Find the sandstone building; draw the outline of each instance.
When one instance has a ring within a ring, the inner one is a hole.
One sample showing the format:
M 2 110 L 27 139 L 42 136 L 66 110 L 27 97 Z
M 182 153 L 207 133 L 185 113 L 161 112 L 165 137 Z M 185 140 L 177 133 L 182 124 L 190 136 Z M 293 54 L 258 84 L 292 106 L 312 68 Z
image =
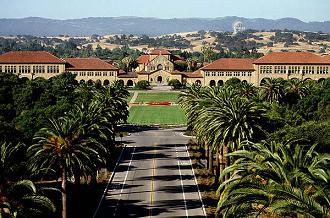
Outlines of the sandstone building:
M 194 72 L 182 72 L 178 71 L 178 65 L 186 63 L 180 56 L 172 55 L 169 51 L 162 49 L 156 49 L 148 54 L 142 55 L 136 60 L 138 65 L 133 71 L 127 73 L 100 59 L 96 58 L 71 58 L 61 59 L 47 52 L 42 51 L 28 52 L 10 52 L 0 55 L 0 71 L 14 74 L 31 79 L 42 77 L 47 79 L 63 72 L 71 72 L 76 75 L 76 79 L 80 82 L 97 82 L 101 84 L 106 85 L 115 80 L 122 80 L 125 85 L 132 86 L 138 81 L 142 80 L 146 80 L 153 84 L 166 85 L 170 79 L 177 79 L 183 83 L 188 84 L 200 84 L 204 86 L 208 86 L 221 85 L 229 79 L 235 77 L 258 86 L 264 78 L 280 78 L 289 79 L 294 78 L 319 80 L 330 77 L 330 56 L 321 56 L 306 52 L 276 52 L 268 54 L 258 59 L 238 58 L 222 58 L 204 66 Z

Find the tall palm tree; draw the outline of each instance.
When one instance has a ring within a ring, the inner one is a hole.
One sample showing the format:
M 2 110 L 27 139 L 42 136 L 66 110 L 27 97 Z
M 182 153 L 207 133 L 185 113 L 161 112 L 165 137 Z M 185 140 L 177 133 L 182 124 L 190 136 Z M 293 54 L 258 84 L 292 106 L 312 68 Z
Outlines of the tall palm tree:
M 307 148 L 294 144 L 280 144 L 272 142 L 270 143 L 245 143 L 251 150 L 241 150 L 231 153 L 230 156 L 235 157 L 236 161 L 233 165 L 225 169 L 224 174 L 231 174 L 230 180 L 222 184 L 218 189 L 221 193 L 218 208 L 218 214 L 224 217 L 242 217 L 257 216 L 263 214 L 282 216 L 292 216 L 315 217 L 326 218 L 330 216 L 330 175 L 328 167 L 330 159 L 330 154 L 318 154 L 315 150 L 315 145 Z
M 210 147 L 219 152 L 223 159 L 222 161 L 223 165 L 228 166 L 230 162 L 226 156 L 228 149 L 234 150 L 238 149 L 240 142 L 247 139 L 250 140 L 254 138 L 257 134 L 262 132 L 260 124 L 263 118 L 264 110 L 260 108 L 253 102 L 239 96 L 236 90 L 231 88 L 213 87 L 200 88 L 193 87 L 189 92 L 181 95 L 179 103 L 180 103 L 186 112 L 188 118 L 188 122 L 196 133 L 196 136 L 199 142 L 206 142 Z M 213 173 L 212 168 L 212 162 L 213 155 L 211 151 L 208 163 L 211 173 Z M 223 167 L 219 166 L 220 172 Z
M 202 132 L 205 137 L 205 140 L 209 142 L 213 148 L 221 147 L 219 148 L 223 150 L 223 155 L 224 159 L 223 162 L 226 168 L 230 164 L 229 159 L 225 157 L 228 150 L 237 150 L 243 140 L 252 140 L 263 132 L 262 128 L 260 124 L 262 121 L 264 114 L 264 110 L 256 105 L 255 103 L 244 98 L 239 97 L 235 91 L 228 89 L 222 89 L 217 95 L 210 99 L 212 102 L 210 106 L 204 108 L 196 120 L 196 128 L 198 132 Z
M 270 102 L 271 103 L 275 101 L 279 102 L 283 96 L 284 94 L 284 85 L 282 80 L 281 79 L 273 78 L 264 78 L 262 82 L 260 87 L 261 89 L 261 95 L 262 99 L 263 99 Z
M 89 128 L 98 128 L 97 124 L 92 127 L 90 127 L 92 124 L 87 121 L 82 123 L 80 119 L 74 119 L 70 117 L 63 117 L 56 120 L 54 119 L 50 119 L 46 126 L 38 131 L 34 138 L 35 143 L 28 150 L 29 164 L 31 171 L 37 172 L 44 168 L 47 172 L 51 169 L 58 173 L 61 177 L 62 183 L 61 185 L 62 189 L 62 218 L 67 218 L 67 178 L 74 176 L 74 172 L 78 171 L 86 176 L 95 171 L 97 165 L 105 162 L 105 157 L 102 155 L 107 152 L 102 143 L 99 142 L 93 131 L 92 133 L 88 132 Z

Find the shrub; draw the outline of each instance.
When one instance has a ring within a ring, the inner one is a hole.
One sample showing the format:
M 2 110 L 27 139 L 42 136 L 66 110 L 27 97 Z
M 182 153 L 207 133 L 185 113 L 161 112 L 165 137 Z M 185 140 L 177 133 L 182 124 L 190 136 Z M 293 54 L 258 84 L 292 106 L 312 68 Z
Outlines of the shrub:
M 169 81 L 168 84 L 168 85 L 173 87 L 173 89 L 180 89 L 182 87 L 182 83 L 178 80 L 177 79 L 173 79 Z
M 135 86 L 135 88 L 140 89 L 146 89 L 150 86 L 149 82 L 145 80 L 140 80 L 142 81 L 138 81 Z

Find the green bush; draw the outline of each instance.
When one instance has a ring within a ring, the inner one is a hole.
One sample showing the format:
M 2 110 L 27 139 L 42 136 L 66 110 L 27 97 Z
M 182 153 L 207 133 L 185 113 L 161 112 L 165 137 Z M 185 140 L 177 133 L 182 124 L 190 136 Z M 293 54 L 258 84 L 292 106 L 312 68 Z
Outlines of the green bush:
M 143 90 L 143 89 L 147 89 L 150 85 L 148 81 L 144 80 L 140 80 L 142 81 L 138 81 L 135 86 L 135 88 Z
M 173 89 L 180 89 L 182 87 L 182 83 L 178 80 L 177 79 L 173 79 L 169 81 L 168 84 L 168 85 L 173 87 Z

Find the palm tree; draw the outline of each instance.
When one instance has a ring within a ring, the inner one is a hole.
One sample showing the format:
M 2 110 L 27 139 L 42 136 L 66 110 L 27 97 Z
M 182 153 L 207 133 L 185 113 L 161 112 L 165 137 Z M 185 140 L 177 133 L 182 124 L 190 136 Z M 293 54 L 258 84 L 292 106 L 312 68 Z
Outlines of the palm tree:
M 309 82 L 303 82 L 305 81 L 298 79 L 294 78 L 289 80 L 285 82 L 285 96 L 284 101 L 290 104 L 297 103 L 298 100 L 308 95 L 310 92 L 309 88 L 307 84 Z
M 181 95 L 179 102 L 184 109 L 188 118 L 188 123 L 195 132 L 199 142 L 205 143 L 211 147 L 208 164 L 211 175 L 213 172 L 213 157 L 212 150 L 219 152 L 222 157 L 222 165 L 217 164 L 217 169 L 223 170 L 223 165 L 227 166 L 229 165 L 229 161 L 225 154 L 228 153 L 228 149 L 234 150 L 238 149 L 240 142 L 247 139 L 250 140 L 254 138 L 258 133 L 262 133 L 262 129 L 259 123 L 262 121 L 264 110 L 260 108 L 253 102 L 239 96 L 237 92 L 232 88 L 212 87 L 200 88 L 192 87 L 189 91 Z M 218 160 L 218 153 L 215 159 Z
M 37 189 L 33 182 L 29 180 L 23 180 L 13 183 L 5 190 L 1 190 L 0 207 L 0 217 L 4 217 L 31 218 L 35 218 L 40 217 L 40 218 L 49 216 L 55 213 L 56 209 L 54 205 L 49 198 L 38 194 Z
M 67 195 L 67 178 L 74 176 L 74 172 L 78 171 L 86 176 L 94 172 L 98 165 L 104 163 L 106 150 L 103 145 L 99 140 L 94 131 L 90 132 L 87 130 L 98 129 L 98 126 L 90 122 L 90 120 L 84 121 L 78 118 L 74 119 L 69 116 L 56 119 L 50 119 L 46 126 L 38 131 L 33 140 L 36 142 L 28 149 L 29 165 L 32 172 L 39 172 L 44 169 L 47 172 L 51 169 L 60 174 L 62 182 L 61 186 L 62 198 L 62 218 L 67 218 Z
M 238 150 L 229 155 L 236 158 L 235 164 L 225 169 L 223 176 L 227 173 L 231 175 L 230 179 L 221 185 L 218 190 L 221 193 L 218 205 L 218 215 L 222 215 L 222 217 L 242 217 L 257 216 L 263 214 L 279 216 L 292 216 L 315 217 L 326 218 L 330 216 L 330 188 L 329 184 L 330 176 L 328 168 L 330 158 L 330 154 L 318 154 L 315 150 L 315 145 L 308 148 L 293 144 L 281 144 L 273 142 L 269 143 L 255 143 L 247 142 L 243 144 L 251 149 L 249 150 Z
M 29 180 L 21 180 L 21 177 L 16 175 L 22 175 L 22 171 L 25 165 L 24 162 L 17 161 L 22 158 L 20 154 L 25 152 L 25 148 L 24 144 L 19 143 L 15 145 L 4 143 L 2 143 L 0 147 L 0 217 L 43 217 L 51 214 L 55 212 L 55 207 L 51 201 L 46 197 L 38 194 L 35 185 Z
M 237 150 L 243 140 L 252 140 L 263 132 L 262 128 L 260 124 L 262 121 L 264 114 L 264 110 L 256 105 L 255 103 L 244 98 L 239 97 L 235 91 L 230 89 L 221 89 L 219 93 L 210 99 L 212 103 L 207 107 L 204 108 L 196 120 L 196 129 L 205 136 L 205 140 L 209 142 L 213 149 L 219 147 L 223 154 L 222 155 L 224 159 L 222 162 L 226 168 L 230 163 L 225 154 L 230 150 Z
M 258 92 L 257 88 L 251 83 L 244 82 L 240 83 L 239 90 L 240 95 L 246 98 L 251 100 L 252 99 L 257 95 L 257 90 Z
M 270 102 L 271 103 L 275 101 L 279 102 L 283 96 L 284 94 L 284 87 L 283 82 L 281 79 L 273 78 L 266 78 L 262 80 L 261 87 L 261 95 L 262 99 L 263 99 Z

